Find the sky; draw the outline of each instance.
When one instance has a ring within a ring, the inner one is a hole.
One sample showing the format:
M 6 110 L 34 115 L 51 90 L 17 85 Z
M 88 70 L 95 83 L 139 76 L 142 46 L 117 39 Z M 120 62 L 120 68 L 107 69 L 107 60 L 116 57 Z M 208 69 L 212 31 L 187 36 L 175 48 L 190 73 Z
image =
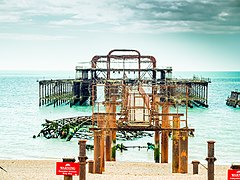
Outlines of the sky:
M 170 66 L 177 71 L 240 71 L 240 0 L 175 0 L 171 1 L 167 0 L 40 0 L 0 0 L 0 70 L 73 70 L 81 62 L 90 62 L 94 55 L 106 55 L 111 49 L 134 49 L 139 50 L 142 55 L 153 55 L 157 60 L 157 67 L 163 67 Z

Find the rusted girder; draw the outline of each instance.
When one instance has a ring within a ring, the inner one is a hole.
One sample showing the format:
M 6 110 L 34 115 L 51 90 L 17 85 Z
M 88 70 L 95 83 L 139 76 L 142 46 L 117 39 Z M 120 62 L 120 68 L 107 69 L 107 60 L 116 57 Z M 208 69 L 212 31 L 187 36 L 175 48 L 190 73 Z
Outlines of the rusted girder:
M 124 131 L 154 131 L 158 130 L 160 131 L 164 131 L 168 132 L 169 135 L 169 132 L 178 131 L 182 131 L 193 132 L 196 130 L 192 128 L 180 128 L 182 129 L 176 128 L 170 128 L 172 127 L 166 128 L 151 126 L 119 126 L 115 128 L 99 128 L 95 127 L 93 128 L 89 128 L 89 130 L 102 130 L 106 131 L 107 130 Z

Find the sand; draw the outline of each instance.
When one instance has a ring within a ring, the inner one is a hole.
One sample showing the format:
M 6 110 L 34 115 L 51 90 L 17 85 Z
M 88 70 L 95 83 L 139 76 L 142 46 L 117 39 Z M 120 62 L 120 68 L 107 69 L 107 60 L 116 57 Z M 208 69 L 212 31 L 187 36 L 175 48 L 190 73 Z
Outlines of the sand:
M 110 179 L 113 180 L 129 180 L 133 179 L 154 180 L 158 179 L 161 180 L 168 180 L 177 179 L 190 180 L 207 179 L 207 170 L 200 166 L 199 167 L 199 175 L 192 175 L 192 164 L 189 165 L 189 174 L 171 174 L 171 164 L 144 163 L 142 162 L 106 162 L 105 172 L 102 174 L 91 174 L 87 171 L 86 175 L 86 179 L 93 180 L 91 179 L 102 180 Z M 8 171 L 6 172 L 0 169 L 0 180 L 43 180 L 47 179 L 50 180 L 59 179 L 63 179 L 63 176 L 56 175 L 56 164 L 57 160 L 0 160 L 0 166 L 6 170 Z M 230 166 L 219 165 L 215 165 L 215 180 L 227 180 L 227 171 Z M 74 176 L 73 179 L 75 180 L 79 179 L 79 176 Z

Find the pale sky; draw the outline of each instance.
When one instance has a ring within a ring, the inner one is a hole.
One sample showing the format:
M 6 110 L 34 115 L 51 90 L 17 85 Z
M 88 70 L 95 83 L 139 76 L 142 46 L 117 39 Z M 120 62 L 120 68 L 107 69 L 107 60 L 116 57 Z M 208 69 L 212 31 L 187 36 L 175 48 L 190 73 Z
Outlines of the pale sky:
M 173 1 L 165 0 L 40 0 L 0 0 L 0 70 L 73 70 L 78 62 L 83 62 L 90 61 L 94 55 L 106 55 L 111 49 L 135 49 L 140 51 L 142 55 L 153 55 L 157 60 L 158 66 L 172 66 L 175 71 L 240 71 L 240 0 L 177 0 Z

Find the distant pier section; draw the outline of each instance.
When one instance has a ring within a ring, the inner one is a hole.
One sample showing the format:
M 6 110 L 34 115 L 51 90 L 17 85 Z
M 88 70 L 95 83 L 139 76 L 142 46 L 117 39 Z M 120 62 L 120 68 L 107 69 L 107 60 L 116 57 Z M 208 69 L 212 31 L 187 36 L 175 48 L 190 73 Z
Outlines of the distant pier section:
M 192 79 L 178 79 L 172 78 L 172 67 L 158 68 L 156 66 L 156 59 L 152 56 L 141 55 L 139 51 L 135 50 L 121 49 L 116 49 L 111 51 L 107 55 L 99 56 L 94 56 L 88 66 L 84 65 L 76 66 L 76 75 L 75 79 L 71 79 L 39 80 L 39 106 L 46 106 L 53 105 L 54 107 L 62 104 L 71 105 L 85 105 L 83 104 L 92 105 L 99 98 L 107 96 L 108 91 L 107 86 L 113 84 L 123 84 L 127 86 L 130 85 L 149 84 L 163 87 L 162 86 L 166 85 L 160 93 L 165 93 L 168 100 L 174 102 L 174 96 L 171 97 L 167 95 L 169 94 L 173 95 L 178 94 L 178 99 L 181 103 L 190 107 L 198 106 L 208 107 L 208 84 L 210 83 L 210 79 L 193 77 Z M 96 84 L 103 84 L 105 89 L 105 94 L 99 94 Z M 182 99 L 180 94 L 186 92 L 186 87 L 188 88 L 187 92 L 188 98 Z M 175 92 L 175 86 L 183 87 L 182 89 L 177 87 L 177 92 Z

